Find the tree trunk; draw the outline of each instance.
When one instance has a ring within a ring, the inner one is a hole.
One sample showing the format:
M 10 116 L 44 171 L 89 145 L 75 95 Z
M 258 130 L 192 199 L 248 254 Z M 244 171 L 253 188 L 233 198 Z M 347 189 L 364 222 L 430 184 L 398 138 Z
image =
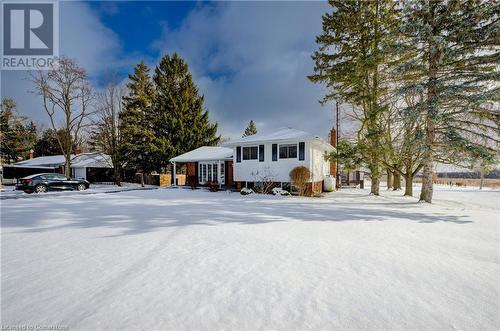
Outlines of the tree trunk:
M 399 172 L 395 172 L 394 175 L 393 191 L 394 190 L 401 190 L 401 174 Z
M 484 172 L 482 168 L 480 171 L 480 185 L 479 189 L 481 190 L 483 189 L 484 181 Z
M 379 196 L 380 182 L 380 174 L 379 170 L 378 165 L 374 164 L 376 165 L 370 168 L 371 175 L 370 173 L 371 183 L 371 194 Z
M 393 186 L 393 179 L 394 177 L 392 172 L 388 169 L 386 170 L 387 174 L 387 189 L 390 190 Z
M 431 38 L 428 47 L 429 50 L 427 59 L 428 65 L 428 75 L 426 103 L 427 103 L 426 124 L 426 132 L 425 141 L 426 149 L 423 160 L 424 168 L 423 166 L 422 188 L 420 197 L 420 201 L 431 203 L 433 194 L 433 164 L 435 137 L 435 130 L 437 114 L 438 94 L 437 82 L 438 70 L 438 62 L 441 55 L 441 51 L 436 42 L 435 38 Z M 430 16 L 428 19 L 432 29 L 434 29 L 435 19 L 435 13 L 437 5 L 437 2 L 432 2 L 430 9 Z
M 411 172 L 409 170 L 405 176 L 405 191 L 404 195 L 407 196 L 413 196 L 413 176 Z
M 67 153 L 66 155 L 65 153 L 65 176 L 67 177 L 71 177 L 71 153 Z
M 379 176 L 373 177 L 372 175 L 371 182 L 371 194 L 376 195 L 378 196 L 379 194 L 380 180 Z
M 432 202 L 433 188 L 433 161 L 432 156 L 429 156 L 424 162 L 422 182 L 422 188 L 420 197 L 420 201 L 424 201 L 430 203 Z
M 144 187 L 145 186 L 144 181 L 144 172 L 141 172 L 141 187 Z

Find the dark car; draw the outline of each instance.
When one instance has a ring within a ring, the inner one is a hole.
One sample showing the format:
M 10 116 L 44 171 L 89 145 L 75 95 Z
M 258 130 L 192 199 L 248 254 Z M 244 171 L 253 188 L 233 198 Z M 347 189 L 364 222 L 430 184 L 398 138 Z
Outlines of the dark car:
M 48 191 L 63 190 L 75 190 L 82 191 L 89 188 L 89 182 L 85 180 L 66 177 L 65 175 L 56 173 L 40 173 L 42 174 L 37 174 L 18 179 L 16 186 L 16 190 L 21 190 L 27 193 L 43 193 Z

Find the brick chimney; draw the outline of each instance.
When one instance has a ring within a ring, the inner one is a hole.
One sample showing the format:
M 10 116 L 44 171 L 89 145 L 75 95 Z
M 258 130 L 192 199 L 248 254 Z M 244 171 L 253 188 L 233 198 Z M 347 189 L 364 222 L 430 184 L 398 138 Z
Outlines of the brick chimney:
M 335 129 L 336 128 L 332 128 L 330 132 L 330 143 L 333 147 L 337 148 L 337 133 Z M 337 163 L 335 160 L 331 160 L 330 163 L 330 175 L 331 175 L 335 177 L 337 172 Z

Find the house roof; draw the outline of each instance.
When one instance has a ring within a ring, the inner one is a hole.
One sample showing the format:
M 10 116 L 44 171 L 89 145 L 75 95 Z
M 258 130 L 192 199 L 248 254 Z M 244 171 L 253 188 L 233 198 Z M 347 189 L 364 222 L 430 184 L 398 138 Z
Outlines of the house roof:
M 288 127 L 282 127 L 270 132 L 264 132 L 234 140 L 230 141 L 225 144 L 227 146 L 231 146 L 247 144 L 262 143 L 268 142 L 287 141 L 317 141 L 324 145 L 330 149 L 334 149 L 335 148 L 319 136 L 311 133 L 296 129 Z
M 110 156 L 106 154 L 98 153 L 83 153 L 85 154 L 80 154 L 76 156 L 72 159 L 71 167 L 76 168 L 84 168 L 88 167 L 97 168 L 112 168 L 113 164 Z
M 84 153 L 77 155 L 71 155 L 72 162 L 71 165 L 72 168 L 86 167 L 107 168 L 112 168 L 112 163 L 109 155 L 104 154 L 100 153 Z M 17 167 L 57 167 L 61 166 L 65 164 L 65 159 L 64 155 L 55 155 L 53 156 L 48 156 L 38 157 L 18 162 L 14 164 Z
M 56 167 L 64 164 L 65 163 L 65 159 L 64 155 L 56 155 L 52 156 L 48 156 L 38 157 L 31 159 L 26 160 L 15 163 L 16 166 L 32 166 L 30 167 L 39 166 L 51 166 Z M 72 157 L 74 157 L 73 154 Z
M 233 155 L 233 150 L 230 148 L 223 147 L 203 146 L 191 151 L 175 157 L 169 160 L 172 162 L 196 162 L 201 161 L 224 160 L 228 160 L 232 159 Z

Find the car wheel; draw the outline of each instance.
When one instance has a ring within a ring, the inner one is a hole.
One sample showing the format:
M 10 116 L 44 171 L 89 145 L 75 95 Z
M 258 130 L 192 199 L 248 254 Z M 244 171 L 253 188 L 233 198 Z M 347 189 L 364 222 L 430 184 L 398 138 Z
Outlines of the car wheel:
M 86 185 L 84 184 L 78 184 L 77 189 L 78 191 L 82 191 L 86 189 Z
M 35 188 L 35 192 L 38 193 L 43 193 L 47 192 L 47 186 L 43 185 L 37 185 Z

